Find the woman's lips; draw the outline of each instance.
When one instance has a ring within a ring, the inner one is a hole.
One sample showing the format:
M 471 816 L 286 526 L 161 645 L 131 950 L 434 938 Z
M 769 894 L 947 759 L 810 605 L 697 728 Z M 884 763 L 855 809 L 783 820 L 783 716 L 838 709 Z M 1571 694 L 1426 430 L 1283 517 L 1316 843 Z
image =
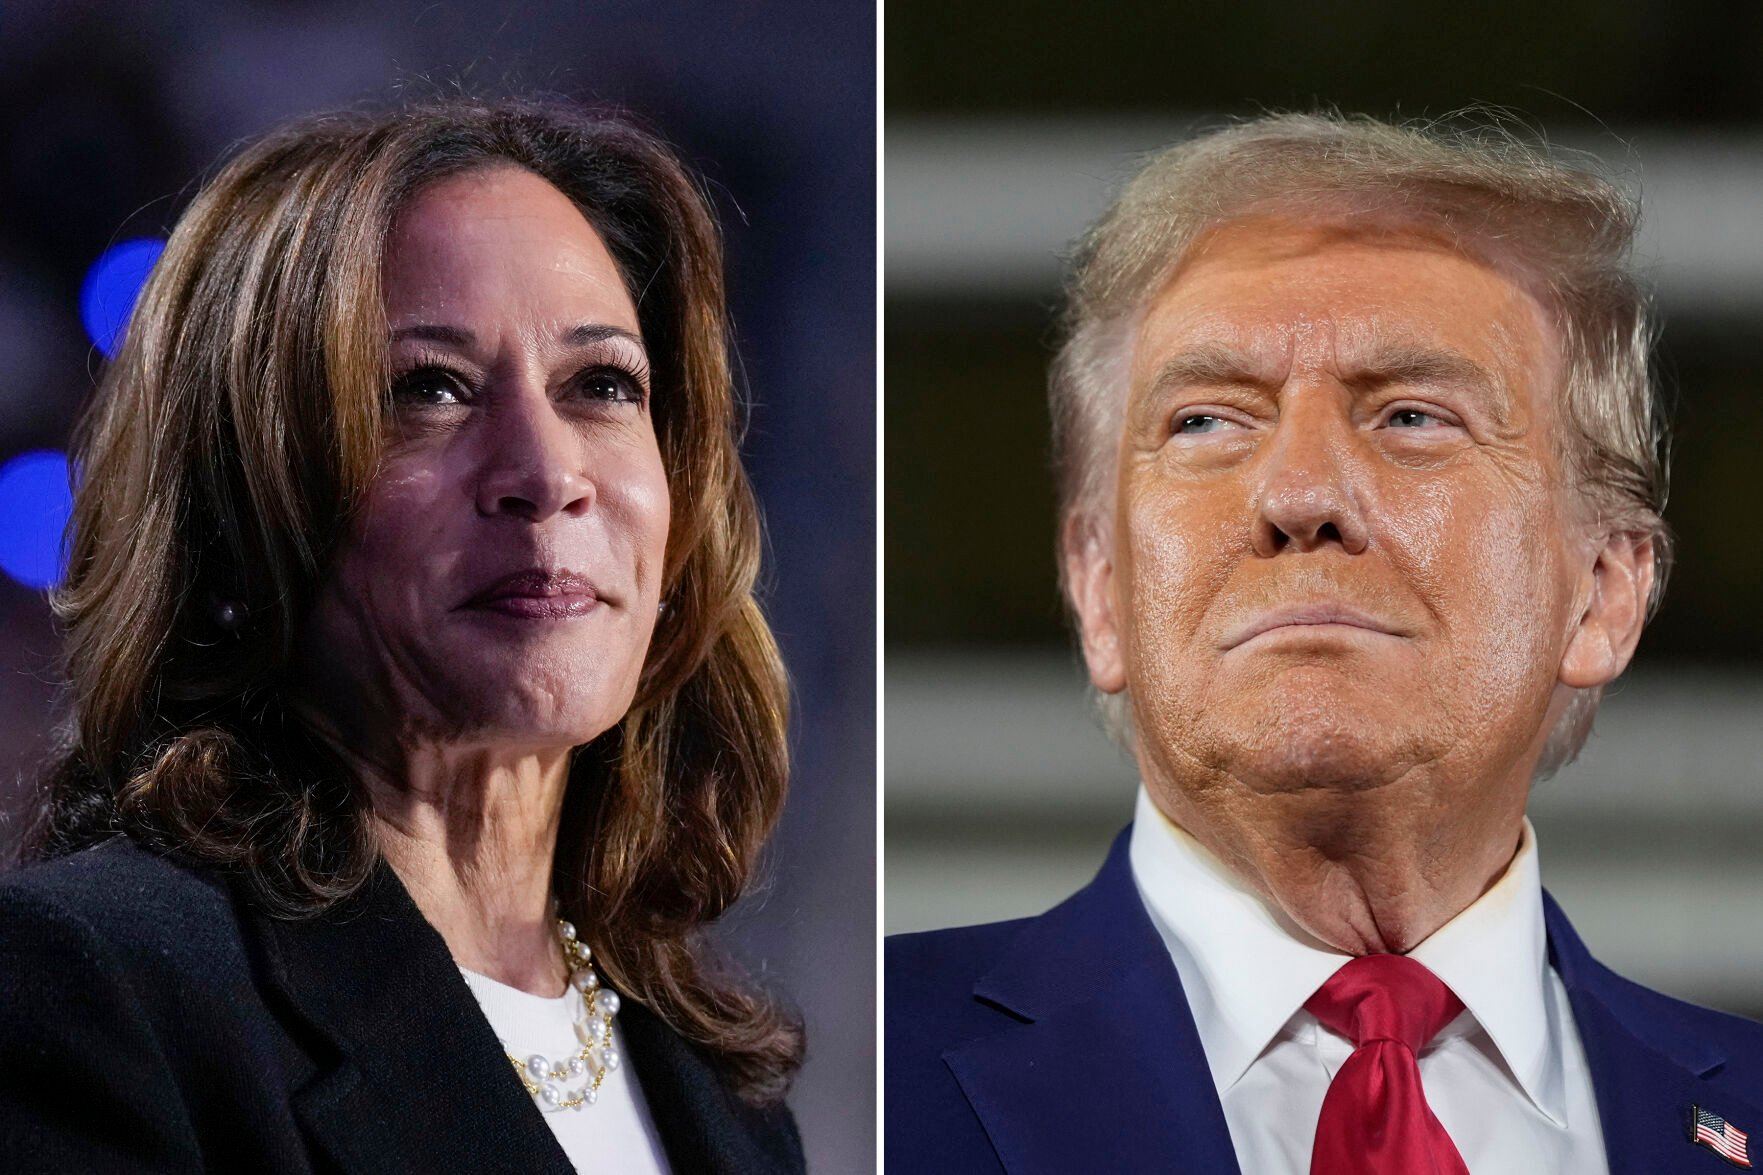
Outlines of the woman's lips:
M 558 619 L 585 615 L 595 610 L 603 601 L 596 587 L 584 576 L 568 569 L 532 568 L 503 576 L 481 591 L 464 605 L 468 609 L 492 612 L 525 619 Z
M 559 619 L 585 615 L 595 610 L 601 602 L 596 595 L 581 593 L 565 593 L 552 595 L 503 595 L 479 601 L 470 606 L 475 610 L 488 611 L 525 619 Z

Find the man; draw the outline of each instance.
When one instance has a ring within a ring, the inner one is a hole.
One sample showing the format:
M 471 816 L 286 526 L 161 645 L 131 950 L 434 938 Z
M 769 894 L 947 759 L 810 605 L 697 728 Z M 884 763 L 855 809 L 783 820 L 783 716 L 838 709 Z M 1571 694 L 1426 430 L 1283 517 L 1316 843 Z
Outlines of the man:
M 1597 1173 L 1710 1171 L 1753 1162 L 1745 1132 L 1763 1127 L 1763 1026 L 1681 1003 L 1622 980 L 1593 960 L 1540 886 L 1528 788 L 1578 752 L 1603 689 L 1622 672 L 1658 599 L 1668 561 L 1663 429 L 1649 372 L 1646 302 L 1626 268 L 1637 213 L 1614 186 L 1509 140 L 1330 117 L 1276 115 L 1202 137 L 1151 159 L 1079 246 L 1051 393 L 1061 492 L 1061 578 L 1091 679 L 1142 773 L 1137 813 L 1093 883 L 1041 918 L 891 939 L 887 975 L 887 1167 L 900 1172 Z

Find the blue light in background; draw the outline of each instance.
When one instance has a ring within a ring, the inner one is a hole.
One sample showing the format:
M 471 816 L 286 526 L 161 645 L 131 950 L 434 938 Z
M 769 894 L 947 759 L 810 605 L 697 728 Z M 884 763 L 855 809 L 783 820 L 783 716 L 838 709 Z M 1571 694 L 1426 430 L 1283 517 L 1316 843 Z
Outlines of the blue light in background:
M 113 357 L 142 286 L 166 244 L 159 238 L 138 238 L 121 242 L 110 247 L 92 264 L 83 282 L 80 294 L 80 309 L 82 321 L 89 336 L 107 357 Z
M 0 571 L 31 589 L 47 589 L 60 581 L 64 570 L 61 541 L 72 507 L 66 454 L 53 450 L 32 450 L 17 455 L 0 465 Z

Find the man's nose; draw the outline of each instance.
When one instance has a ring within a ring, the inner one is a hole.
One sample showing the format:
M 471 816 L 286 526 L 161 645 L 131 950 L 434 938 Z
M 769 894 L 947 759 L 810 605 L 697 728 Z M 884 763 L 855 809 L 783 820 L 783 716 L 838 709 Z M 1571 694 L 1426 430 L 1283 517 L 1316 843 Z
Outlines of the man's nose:
M 579 425 L 568 420 L 537 381 L 533 385 L 507 386 L 494 395 L 481 427 L 485 430 L 482 465 L 478 479 L 477 508 L 486 516 L 509 514 L 537 523 L 561 512 L 582 515 L 593 505 L 595 485 L 585 468 L 586 456 Z
M 1333 542 L 1351 555 L 1364 551 L 1369 538 L 1364 510 L 1366 469 L 1354 442 L 1354 428 L 1337 396 L 1319 387 L 1289 394 L 1272 437 L 1258 458 L 1260 476 L 1256 491 L 1253 546 L 1258 556 L 1271 557 L 1285 551 L 1309 552 Z

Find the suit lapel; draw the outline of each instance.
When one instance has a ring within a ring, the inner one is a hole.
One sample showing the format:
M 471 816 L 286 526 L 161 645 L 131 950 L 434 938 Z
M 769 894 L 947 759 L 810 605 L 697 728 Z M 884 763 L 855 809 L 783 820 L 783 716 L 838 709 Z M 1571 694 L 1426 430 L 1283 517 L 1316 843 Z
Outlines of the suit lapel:
M 975 988 L 975 998 L 999 1010 L 999 1031 L 948 1051 L 943 1056 L 982 1123 L 1004 1167 L 1014 1175 L 1082 1170 L 1236 1173 L 1237 1165 L 1225 1120 L 1176 970 L 1139 899 L 1127 858 L 1127 833 L 1122 833 L 1095 881 L 1063 904 L 1028 925 Z
M 253 912 L 247 921 L 260 950 L 271 997 L 286 1006 L 317 1037 L 307 1045 L 318 1061 L 318 1072 L 294 1097 L 295 1112 L 315 1141 L 343 1171 L 368 1175 L 400 1171 L 501 1169 L 567 1175 L 574 1170 L 516 1075 L 437 932 L 424 918 L 391 868 L 381 859 L 361 892 L 316 918 L 288 922 Z
M 1725 1064 L 1724 1050 L 1717 1042 L 1678 1029 L 1642 1004 L 1636 994 L 1657 999 L 1620 979 L 1592 958 L 1553 899 L 1545 893 L 1544 902 L 1551 960 L 1568 993 L 1592 1077 L 1611 1175 L 1651 1175 L 1659 1171 L 1714 1172 L 1733 1169 L 1713 1152 L 1690 1143 L 1687 1123 L 1691 1105 L 1700 1105 L 1747 1129 L 1763 1128 L 1763 1110 L 1722 1093 L 1708 1082 Z

